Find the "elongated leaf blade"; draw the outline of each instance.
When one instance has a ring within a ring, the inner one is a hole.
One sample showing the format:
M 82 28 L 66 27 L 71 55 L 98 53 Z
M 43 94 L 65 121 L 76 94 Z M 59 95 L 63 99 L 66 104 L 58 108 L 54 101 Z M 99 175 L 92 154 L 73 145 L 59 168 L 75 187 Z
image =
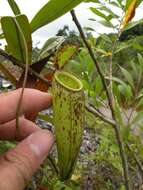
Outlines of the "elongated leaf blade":
M 57 36 L 55 37 L 49 38 L 45 43 L 41 49 L 39 53 L 39 60 L 46 57 L 47 56 L 52 52 L 57 51 L 55 50 L 59 50 L 58 49 L 62 44 L 65 40 L 66 39 L 62 36 Z
M 100 11 L 96 9 L 98 8 L 91 7 L 90 9 L 93 13 L 102 18 L 106 20 L 107 20 L 107 16 Z
M 58 18 L 74 8 L 75 7 L 83 1 L 81 0 L 51 0 L 46 4 L 41 9 L 34 17 L 31 22 L 32 33 L 38 29 L 43 26 L 48 24 Z
M 122 30 L 126 27 L 129 22 L 134 18 L 137 6 L 138 6 L 138 0 L 132 0 L 129 5 L 127 10 L 126 11 L 125 17 L 122 25 Z
M 18 15 L 20 16 L 12 17 L 8 16 L 4 17 L 2 17 L 1 22 L 4 35 L 8 45 L 8 48 L 12 55 L 19 60 L 25 63 L 26 61 L 26 51 L 24 43 L 24 39 L 25 39 L 27 48 L 28 50 L 28 60 L 29 64 L 31 64 L 32 56 L 32 46 L 31 31 L 29 23 L 27 17 L 24 15 Z M 17 25 L 18 23 L 18 27 Z M 20 27 L 20 31 L 19 29 Z M 23 33 L 23 37 L 22 35 Z
M 8 0 L 8 2 L 14 14 L 17 15 L 21 14 L 21 13 L 20 9 L 15 1 L 16 0 Z
M 134 89 L 134 83 L 133 79 L 131 75 L 127 70 L 122 67 L 120 67 L 121 70 L 128 83 L 130 84 L 133 89 Z
M 84 2 L 88 3 L 92 3 L 90 2 L 95 3 L 100 3 L 99 0 L 84 0 Z
M 134 0 L 126 0 L 125 10 L 127 10 L 133 1 Z M 137 0 L 137 6 L 139 6 L 142 1 L 143 0 Z
M 133 22 L 129 23 L 124 29 L 124 31 L 129 30 L 135 27 L 140 24 L 143 24 L 143 19 Z
M 64 47 L 60 49 L 55 58 L 55 61 L 54 61 L 56 65 L 59 69 L 63 68 L 73 57 L 77 52 L 78 51 L 78 47 L 74 45 L 65 45 Z
M 132 0 L 126 0 L 125 10 L 127 11 L 127 10 L 132 2 Z
M 138 113 L 131 123 L 131 125 L 134 125 L 135 124 L 143 121 L 143 111 L 142 111 Z
M 2 32 L 1 20 L 2 17 L 0 17 L 0 39 L 3 39 L 4 37 L 3 30 Z
M 2 32 L 0 35 L 0 39 L 4 39 L 4 34 Z

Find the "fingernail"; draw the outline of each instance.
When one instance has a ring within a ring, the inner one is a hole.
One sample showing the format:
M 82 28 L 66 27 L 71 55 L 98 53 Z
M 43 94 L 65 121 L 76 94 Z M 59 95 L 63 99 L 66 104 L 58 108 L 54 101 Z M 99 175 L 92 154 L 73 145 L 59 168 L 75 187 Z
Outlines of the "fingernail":
M 54 143 L 54 138 L 52 133 L 47 131 L 48 130 L 40 130 L 42 131 L 38 131 L 34 133 L 28 137 L 28 143 L 30 148 L 35 155 L 38 156 L 41 161 L 41 162 L 46 158 L 52 147 Z

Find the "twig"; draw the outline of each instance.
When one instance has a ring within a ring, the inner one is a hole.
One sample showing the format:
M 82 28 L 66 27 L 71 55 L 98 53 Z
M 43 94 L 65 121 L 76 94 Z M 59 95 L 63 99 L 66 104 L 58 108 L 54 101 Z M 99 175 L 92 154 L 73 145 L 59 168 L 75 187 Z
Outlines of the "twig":
M 103 84 L 104 89 L 105 89 L 108 100 L 109 105 L 112 109 L 112 115 L 114 115 L 114 111 L 112 107 L 113 107 L 112 104 L 112 103 L 108 89 L 107 85 L 105 81 L 104 76 L 101 69 L 100 68 L 98 61 L 97 61 L 93 52 L 89 44 L 86 39 L 85 35 L 79 22 L 75 14 L 74 10 L 72 10 L 71 13 L 73 20 L 76 25 L 78 29 L 82 39 L 85 45 L 88 50 L 91 57 L 94 63 L 99 74 Z
M 21 62 L 15 58 L 11 55 L 7 54 L 4 50 L 0 49 L 0 55 L 2 56 L 13 63 L 14 64 L 24 69 L 26 68 L 24 67 L 26 67 L 24 63 Z M 42 80 L 44 83 L 50 86 L 51 86 L 51 83 L 43 77 L 37 72 L 35 71 L 30 67 L 28 68 L 29 72 L 30 73 L 36 76 L 38 80 L 39 79 Z M 46 61 L 48 58 L 47 57 L 43 59 L 38 62 Z
M 124 145 L 120 132 L 120 128 L 117 121 L 116 116 L 114 109 L 114 107 L 112 103 L 112 99 L 111 99 L 105 79 L 101 69 L 92 49 L 88 43 L 86 39 L 85 35 L 79 22 L 73 9 L 71 12 L 71 13 L 73 20 L 76 25 L 78 29 L 82 39 L 85 45 L 88 50 L 91 57 L 96 67 L 98 74 L 99 74 L 104 88 L 107 96 L 109 106 L 111 110 L 113 120 L 115 121 L 114 129 L 115 131 L 116 137 L 118 144 L 120 152 L 124 174 L 124 175 L 126 190 L 131 190 L 130 180 L 128 166 L 127 160 L 125 152 Z
M 114 121 L 108 118 L 104 115 L 97 111 L 93 106 L 87 105 L 85 106 L 87 107 L 85 107 L 87 111 L 88 111 L 94 115 L 95 116 L 99 118 L 105 122 L 113 126 L 115 126 L 116 125 Z
M 93 108 L 102 115 L 105 115 L 98 109 L 100 108 L 96 108 L 92 103 L 88 102 L 88 105 Z

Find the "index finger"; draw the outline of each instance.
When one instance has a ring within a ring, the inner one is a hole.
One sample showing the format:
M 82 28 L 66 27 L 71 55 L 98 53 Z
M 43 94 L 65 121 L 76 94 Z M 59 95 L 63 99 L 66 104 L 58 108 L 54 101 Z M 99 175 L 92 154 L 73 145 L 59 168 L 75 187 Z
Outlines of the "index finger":
M 22 113 L 25 114 L 30 114 L 33 112 L 38 112 L 45 109 L 50 105 L 52 101 L 52 97 L 50 94 L 39 91 L 40 90 L 30 89 L 26 88 L 24 91 L 23 98 L 21 106 Z M 17 106 L 21 92 L 21 89 L 18 89 L 10 93 L 6 93 L 6 95 L 0 96 L 0 106 L 1 110 L 0 115 L 0 124 L 2 124 L 4 123 L 12 120 L 15 119 L 16 115 Z

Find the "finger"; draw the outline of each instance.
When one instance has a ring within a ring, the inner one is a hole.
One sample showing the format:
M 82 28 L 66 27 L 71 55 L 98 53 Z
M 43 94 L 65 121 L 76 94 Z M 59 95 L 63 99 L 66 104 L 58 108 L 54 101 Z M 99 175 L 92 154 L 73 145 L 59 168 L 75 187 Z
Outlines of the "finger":
M 51 104 L 52 98 L 48 93 L 44 93 L 38 90 L 32 89 L 25 89 L 24 92 L 23 99 L 21 107 L 22 109 L 22 113 L 28 114 L 28 115 L 32 113 L 34 110 L 34 112 L 38 112 L 44 109 L 45 109 Z M 21 89 L 19 89 L 12 92 L 13 93 L 8 93 L 8 94 L 1 97 L 0 100 L 1 111 L 0 114 L 0 124 L 13 120 L 16 116 L 17 104 L 18 103 L 21 92 Z
M 31 134 L 39 130 L 41 130 L 37 125 L 32 122 L 28 120 L 23 117 L 21 118 L 19 118 L 19 128 L 17 131 L 16 126 L 16 120 L 13 120 L 4 124 L 0 125 L 0 140 L 18 140 L 16 141 L 22 140 Z
M 0 160 L 0 189 L 9 190 L 23 190 L 28 181 L 29 181 L 34 173 L 39 167 L 40 165 L 48 154 L 54 142 L 54 140 L 53 135 L 49 132 L 41 130 L 34 133 L 22 142 L 15 148 L 6 153 Z
M 38 113 L 39 112 L 34 112 L 33 110 L 33 112 L 29 114 L 25 114 L 25 117 L 29 120 L 34 122 L 36 120 Z

